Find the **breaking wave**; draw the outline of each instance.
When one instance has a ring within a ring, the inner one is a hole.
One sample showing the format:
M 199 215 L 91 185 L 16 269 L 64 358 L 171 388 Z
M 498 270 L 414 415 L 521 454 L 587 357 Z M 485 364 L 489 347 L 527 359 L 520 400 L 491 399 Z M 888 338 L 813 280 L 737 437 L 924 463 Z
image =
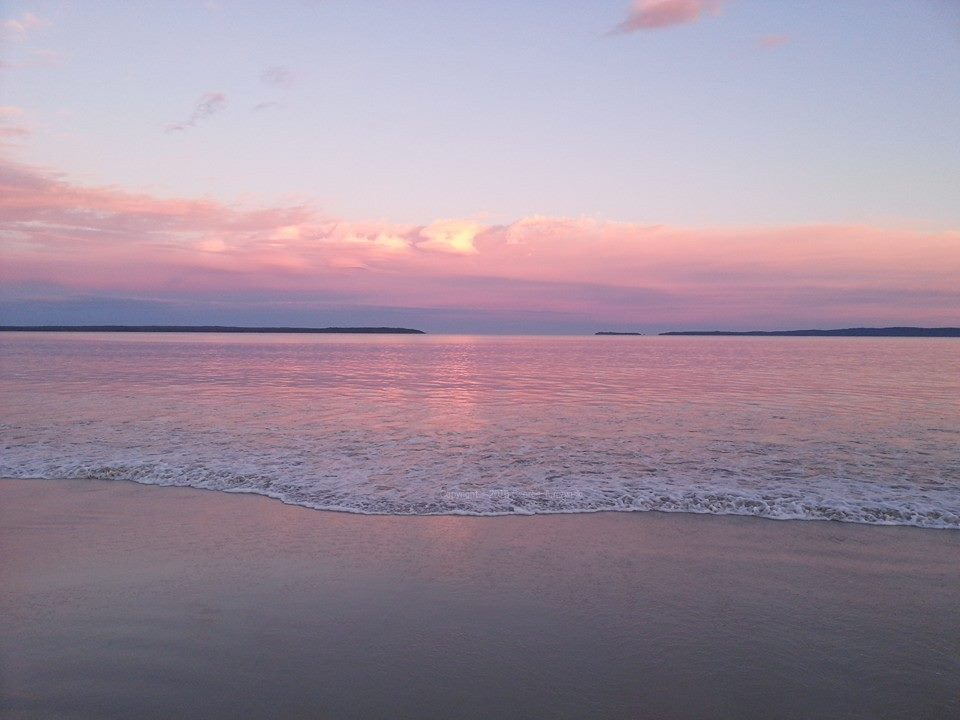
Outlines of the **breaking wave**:
M 583 483 L 570 482 L 566 489 L 535 487 L 491 487 L 487 489 L 441 488 L 422 483 L 414 492 L 409 481 L 404 492 L 391 486 L 361 484 L 350 489 L 339 483 L 310 483 L 259 473 L 247 474 L 205 467 L 180 467 L 164 464 L 123 464 L 101 465 L 34 463 L 17 467 L 2 463 L 0 473 L 5 477 L 57 479 L 88 479 L 130 481 L 148 485 L 188 487 L 232 493 L 251 493 L 277 499 L 284 503 L 319 510 L 376 515 L 451 515 L 486 516 L 648 511 L 750 516 L 783 520 L 827 520 L 876 525 L 902 525 L 926 528 L 960 529 L 959 507 L 903 494 L 857 499 L 829 493 L 791 490 L 772 483 L 766 491 L 704 486 L 681 488 L 624 482 L 605 482 L 594 477 Z M 953 493 L 948 493 L 948 503 L 956 503 Z

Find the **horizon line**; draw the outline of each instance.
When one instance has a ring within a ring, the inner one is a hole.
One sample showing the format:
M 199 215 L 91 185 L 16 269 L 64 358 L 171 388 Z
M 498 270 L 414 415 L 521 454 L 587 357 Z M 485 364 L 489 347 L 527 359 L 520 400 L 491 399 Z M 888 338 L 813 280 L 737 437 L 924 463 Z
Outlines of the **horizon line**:
M 335 326 L 319 327 L 285 326 L 199 325 L 147 324 L 106 324 L 84 325 L 47 324 L 43 325 L 0 325 L 0 332 L 92 332 L 144 333 L 305 334 L 407 334 L 519 336 L 530 335 L 555 336 L 640 336 L 647 337 L 670 336 L 738 336 L 767 337 L 773 336 L 842 337 L 960 337 L 960 327 L 887 326 L 883 327 L 869 327 L 865 326 L 823 329 L 764 330 L 674 330 L 644 333 L 639 331 L 601 330 L 593 332 L 561 333 L 520 333 L 508 332 L 498 333 L 428 332 L 420 329 L 388 326 Z

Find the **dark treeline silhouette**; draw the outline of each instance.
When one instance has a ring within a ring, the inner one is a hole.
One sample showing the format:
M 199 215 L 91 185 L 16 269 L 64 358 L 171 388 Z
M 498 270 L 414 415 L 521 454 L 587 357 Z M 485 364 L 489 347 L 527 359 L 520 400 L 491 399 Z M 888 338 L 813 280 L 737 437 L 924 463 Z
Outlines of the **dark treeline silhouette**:
M 426 334 L 421 330 L 405 328 L 379 327 L 327 327 L 323 328 L 215 326 L 137 325 L 84 325 L 80 326 L 58 325 L 46 325 L 44 326 L 0 326 L 0 331 L 68 332 L 159 332 L 182 333 L 304 333 L 312 334 L 325 333 L 368 334 Z
M 820 330 L 816 329 L 802 330 L 760 331 L 676 331 L 660 333 L 661 335 L 676 336 L 801 336 L 816 337 L 820 336 L 831 337 L 960 337 L 960 328 L 952 327 L 927 328 L 919 327 L 886 327 L 884 328 L 849 328 Z

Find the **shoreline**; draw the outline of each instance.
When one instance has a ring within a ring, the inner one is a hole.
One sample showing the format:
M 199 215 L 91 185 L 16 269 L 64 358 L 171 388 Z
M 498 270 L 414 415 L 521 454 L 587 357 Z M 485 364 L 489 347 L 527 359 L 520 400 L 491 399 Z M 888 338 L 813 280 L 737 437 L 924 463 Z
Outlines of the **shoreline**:
M 941 717 L 960 711 L 960 654 L 955 653 L 958 535 L 908 527 L 875 528 L 851 523 L 763 523 L 757 518 L 649 512 L 492 517 L 363 515 L 309 510 L 263 498 L 230 499 L 227 493 L 113 481 L 0 479 L 0 544 L 5 548 L 0 601 L 0 715 L 4 717 L 398 717 L 705 717 Z
M 798 517 L 750 512 L 719 512 L 691 509 L 672 509 L 661 507 L 616 507 L 553 509 L 540 509 L 528 512 L 451 510 L 432 512 L 405 512 L 368 510 L 343 506 L 322 506 L 291 500 L 282 493 L 252 488 L 228 488 L 200 487 L 195 485 L 152 482 L 144 482 L 128 478 L 64 477 L 48 478 L 46 477 L 0 477 L 0 482 L 21 480 L 40 482 L 111 482 L 127 483 L 147 487 L 170 488 L 180 488 L 232 495 L 252 495 L 279 502 L 284 505 L 312 511 L 372 517 L 453 517 L 476 518 L 522 517 L 610 514 L 638 514 L 655 513 L 669 515 L 690 515 L 720 517 L 737 517 L 780 522 L 820 522 L 878 527 L 905 527 L 934 531 L 960 531 L 960 525 L 923 525 L 915 523 L 878 521 L 869 522 L 864 520 L 817 516 Z

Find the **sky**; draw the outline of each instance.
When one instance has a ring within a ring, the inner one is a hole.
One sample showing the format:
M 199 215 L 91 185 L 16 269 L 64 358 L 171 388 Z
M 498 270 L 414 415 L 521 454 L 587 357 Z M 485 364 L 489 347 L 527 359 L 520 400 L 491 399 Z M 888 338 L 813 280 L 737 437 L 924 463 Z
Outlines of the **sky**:
M 599 330 L 768 329 L 893 325 L 960 325 L 960 0 L 598 0 L 542 2 L 394 2 L 175 0 L 160 2 L 3 2 L 0 6 L 0 324 L 74 324 L 401 325 L 436 332 L 581 333 Z

